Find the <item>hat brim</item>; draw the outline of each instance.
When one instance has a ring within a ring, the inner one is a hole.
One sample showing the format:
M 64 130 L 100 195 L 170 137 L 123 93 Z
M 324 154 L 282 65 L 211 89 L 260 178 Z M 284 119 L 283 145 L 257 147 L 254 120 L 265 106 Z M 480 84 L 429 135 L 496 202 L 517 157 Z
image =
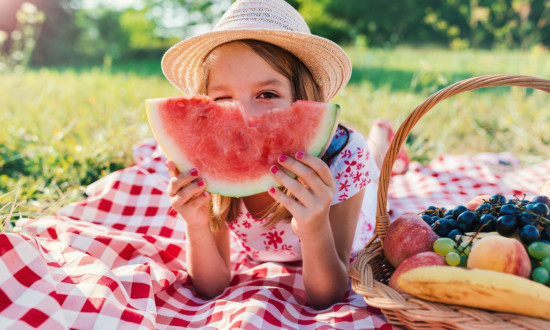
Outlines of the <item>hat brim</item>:
M 181 41 L 170 48 L 164 55 L 161 62 L 163 73 L 172 84 L 187 95 L 192 95 L 198 91 L 199 85 L 205 81 L 203 64 L 205 58 L 213 49 L 222 44 L 235 40 L 252 39 L 267 42 L 278 46 L 292 53 L 308 67 L 317 83 L 320 87 L 325 101 L 332 99 L 349 81 L 351 74 L 351 64 L 347 55 L 342 48 L 335 43 L 325 38 L 309 34 L 281 30 L 261 29 L 248 29 L 246 30 L 236 30 L 216 31 L 197 36 Z

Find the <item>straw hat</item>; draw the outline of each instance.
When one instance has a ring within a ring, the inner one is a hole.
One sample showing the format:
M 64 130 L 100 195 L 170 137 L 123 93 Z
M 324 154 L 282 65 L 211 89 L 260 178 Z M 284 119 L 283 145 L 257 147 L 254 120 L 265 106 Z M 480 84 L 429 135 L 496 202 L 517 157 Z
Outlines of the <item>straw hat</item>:
M 161 62 L 163 73 L 170 82 L 187 95 L 195 94 L 200 84 L 205 82 L 203 62 L 206 56 L 217 46 L 234 40 L 251 39 L 259 40 L 276 45 L 292 53 L 308 67 L 317 83 L 320 87 L 325 101 L 331 100 L 347 83 L 351 75 L 351 64 L 348 57 L 342 48 L 328 39 L 312 35 L 304 19 L 291 5 L 281 0 L 237 0 L 226 12 L 211 32 L 186 39 L 172 46 L 164 55 Z

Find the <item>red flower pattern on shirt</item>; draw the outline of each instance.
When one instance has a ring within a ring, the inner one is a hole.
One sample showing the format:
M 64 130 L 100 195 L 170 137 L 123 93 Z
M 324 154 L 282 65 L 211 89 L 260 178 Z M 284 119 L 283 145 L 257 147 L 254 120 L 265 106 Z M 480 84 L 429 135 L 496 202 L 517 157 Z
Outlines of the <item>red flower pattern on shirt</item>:
M 349 166 L 348 167 L 345 171 L 349 173 L 352 169 L 352 167 L 356 166 L 357 164 L 358 163 L 354 160 L 350 162 L 346 161 L 344 161 L 345 164 Z
M 255 219 L 246 209 L 243 202 L 242 209 L 235 223 L 228 226 L 236 236 L 238 243 L 247 253 L 250 257 L 256 260 L 281 260 L 294 261 L 301 257 L 301 247 L 299 239 L 292 229 L 289 223 L 282 222 L 269 229 L 263 225 L 267 219 Z M 333 204 L 347 200 L 356 193 L 371 184 L 371 172 L 376 170 L 367 148 L 366 144 L 358 134 L 350 135 L 350 142 L 331 162 L 329 166 L 337 188 L 333 197 Z M 361 226 L 358 230 L 360 236 L 356 242 L 362 242 L 372 236 L 372 226 L 368 221 L 374 223 L 374 219 L 367 218 L 363 214 L 360 218 Z M 346 132 L 340 128 L 334 138 L 346 138 Z
M 340 184 L 339 191 L 346 190 L 344 191 L 348 191 L 348 188 L 351 186 L 348 184 L 348 180 L 346 180 L 346 181 L 342 183 L 342 181 Z
M 340 194 L 339 199 L 339 201 L 346 201 L 344 200 L 348 199 L 349 196 L 344 192 L 345 193 Z
M 362 178 L 363 174 L 361 172 L 357 171 L 353 176 L 353 181 L 354 183 L 359 182 Z
M 281 236 L 285 235 L 284 234 L 284 231 L 278 232 L 275 230 L 265 233 L 261 234 L 261 236 L 265 236 L 267 240 L 264 241 L 264 246 L 265 244 L 267 250 L 268 249 L 272 246 L 276 249 L 278 248 L 278 244 L 281 244 L 283 241 Z

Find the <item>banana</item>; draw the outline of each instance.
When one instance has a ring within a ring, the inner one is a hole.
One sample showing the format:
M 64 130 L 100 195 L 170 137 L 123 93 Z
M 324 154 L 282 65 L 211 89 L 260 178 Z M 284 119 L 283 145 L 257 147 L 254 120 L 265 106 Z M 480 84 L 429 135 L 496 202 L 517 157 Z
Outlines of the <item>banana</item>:
M 550 320 L 550 288 L 544 285 L 519 276 L 488 270 L 463 268 L 448 266 L 423 266 L 411 270 L 402 274 L 398 279 L 398 286 L 408 293 L 423 299 L 438 302 L 486 309 L 496 311 L 520 314 Z

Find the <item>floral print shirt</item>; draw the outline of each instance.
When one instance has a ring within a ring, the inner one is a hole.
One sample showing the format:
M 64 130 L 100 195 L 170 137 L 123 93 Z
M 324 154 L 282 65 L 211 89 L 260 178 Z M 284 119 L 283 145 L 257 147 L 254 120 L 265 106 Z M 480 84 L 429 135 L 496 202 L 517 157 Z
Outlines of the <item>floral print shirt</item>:
M 339 203 L 353 196 L 362 189 L 366 189 L 362 208 L 357 226 L 352 249 L 352 256 L 361 250 L 372 236 L 374 228 L 375 220 L 377 186 L 376 181 L 380 173 L 371 156 L 364 138 L 358 133 L 350 129 L 350 135 L 348 145 L 328 164 L 336 184 L 336 188 L 331 205 Z M 264 225 L 268 219 L 256 219 L 250 215 L 241 199 L 239 215 L 234 223 L 228 225 L 239 246 L 254 260 L 259 261 L 287 262 L 301 260 L 301 247 L 299 238 L 293 231 L 290 222 L 281 221 L 272 228 L 266 228 Z M 346 131 L 340 127 L 336 132 L 331 144 L 335 145 L 346 140 Z

